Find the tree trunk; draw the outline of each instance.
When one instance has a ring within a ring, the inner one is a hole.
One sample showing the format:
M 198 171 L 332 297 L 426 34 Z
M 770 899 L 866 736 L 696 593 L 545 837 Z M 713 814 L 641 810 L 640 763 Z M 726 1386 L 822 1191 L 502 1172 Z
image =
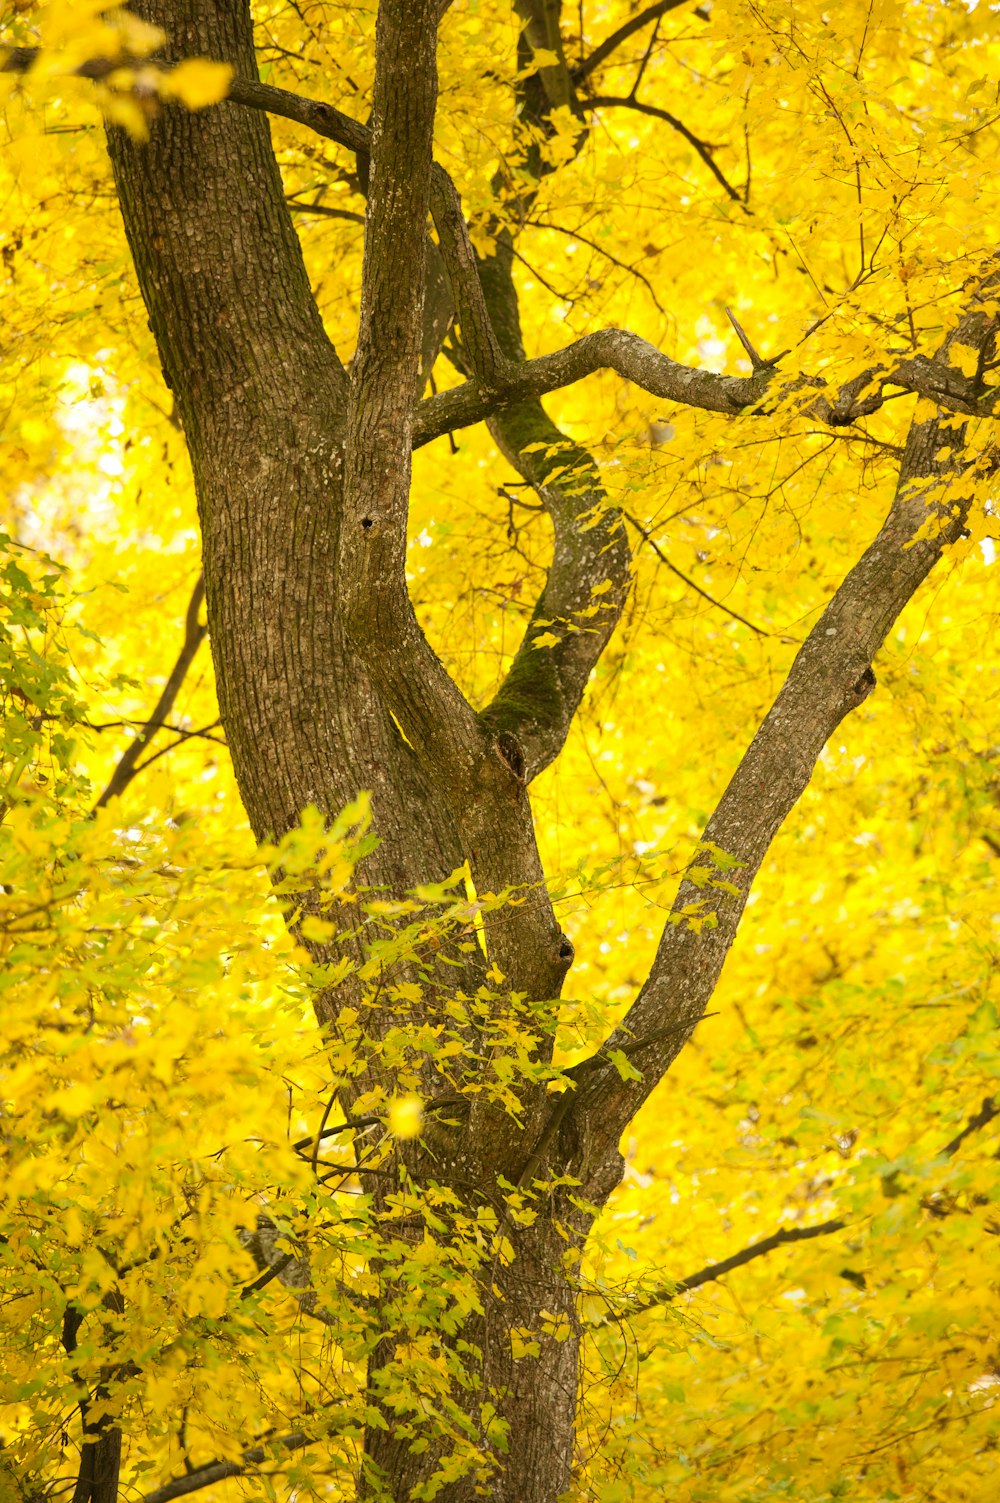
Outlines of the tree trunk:
M 491 731 L 477 731 L 489 775 L 457 806 L 446 798 L 400 730 L 401 718 L 352 642 L 344 619 L 345 575 L 364 567 L 361 553 L 344 548 L 341 536 L 351 386 L 321 324 L 286 206 L 264 114 L 225 104 L 197 114 L 168 106 L 152 124 L 149 143 L 137 144 L 118 128 L 108 129 L 108 144 L 126 230 L 167 384 L 173 389 L 191 456 L 201 521 L 208 621 L 222 716 L 243 801 L 257 837 L 274 837 L 295 826 L 307 804 L 333 816 L 365 789 L 370 792 L 378 847 L 365 861 L 361 878 L 391 898 L 447 877 L 467 859 L 502 883 L 502 849 L 512 827 L 520 829 L 530 869 L 510 873 L 518 881 L 539 874 L 525 783 L 496 753 Z M 516 1263 L 483 1279 L 484 1316 L 462 1334 L 483 1353 L 463 1400 L 473 1432 L 482 1426 L 482 1403 L 492 1403 L 510 1435 L 510 1454 L 493 1496 L 549 1503 L 566 1487 L 572 1450 L 577 1342 L 571 1283 L 563 1264 L 566 1244 L 550 1233 L 518 1238 Z M 475 1103 L 464 1129 L 437 1132 L 434 1162 L 411 1153 L 411 1169 L 464 1185 L 465 1210 L 496 1194 L 497 1171 L 516 1181 L 552 1101 L 541 1089 L 525 1102 L 521 1128 L 497 1109 Z M 132 8 L 168 32 L 168 57 L 206 55 L 232 63 L 242 78 L 257 78 L 246 0 L 142 0 Z M 556 997 L 570 958 L 544 898 L 512 942 L 501 940 L 504 972 L 535 998 Z M 437 1465 L 436 1454 L 418 1455 L 393 1426 L 368 1432 L 369 1490 L 381 1474 L 391 1498 L 404 1499 Z M 540 1306 L 561 1319 L 567 1339 L 543 1338 L 539 1357 L 512 1363 L 509 1327 L 535 1330 Z M 346 1002 L 365 1007 L 364 989 L 346 987 L 318 1001 L 322 1023 Z M 464 978 L 449 967 L 447 985 L 475 994 L 484 964 L 477 951 Z M 354 478 L 362 509 L 376 515 L 378 478 Z M 392 1360 L 392 1347 L 382 1344 L 372 1358 L 372 1394 L 379 1398 L 379 1362 Z M 456 1481 L 437 1495 L 444 1502 L 472 1497 L 470 1481 Z
M 265 115 L 228 106 L 198 114 L 168 107 L 152 125 L 150 142 L 136 145 L 121 129 L 109 130 L 109 148 L 129 242 L 168 384 L 177 399 L 194 471 L 202 530 L 208 616 L 221 710 L 242 797 L 257 837 L 277 836 L 297 823 L 306 804 L 337 812 L 366 788 L 371 792 L 381 846 L 369 859 L 365 878 L 396 892 L 449 875 L 463 860 L 460 844 L 421 769 L 348 644 L 338 611 L 338 558 L 348 378 L 322 327 L 287 211 Z M 211 7 L 173 0 L 134 7 L 169 32 L 171 53 L 229 59 L 244 75 L 257 76 L 248 13 L 243 0 L 226 0 Z
M 242 101 L 195 114 L 164 108 L 144 146 L 112 128 L 108 146 L 142 294 L 189 445 L 201 519 L 208 618 L 222 714 L 241 794 L 257 837 L 281 836 L 313 804 L 329 819 L 367 789 L 379 845 L 363 862 L 358 879 L 394 899 L 467 866 L 479 893 L 520 887 L 521 900 L 483 918 L 486 952 L 455 949 L 422 976 L 419 1020 L 441 1018 L 446 997 L 485 995 L 495 1017 L 520 996 L 533 1033 L 522 1049 L 534 1067 L 551 1062 L 558 996 L 573 953 L 557 925 L 537 852 L 527 782 L 556 755 L 626 596 L 629 552 L 588 454 L 574 447 L 567 468 L 525 448 L 561 444 L 538 393 L 503 386 L 523 361 L 509 241 L 478 271 L 452 187 L 430 160 L 435 94 L 434 33 L 441 0 L 381 0 L 371 131 L 347 120 L 351 149 L 371 159 L 359 343 L 349 378 L 323 330 L 286 206 L 260 98 L 247 0 L 139 0 L 134 10 L 168 32 L 170 56 L 213 56 L 235 65 Z M 811 633 L 710 825 L 709 923 L 694 929 L 682 909 L 702 889 L 683 884 L 649 979 L 609 1044 L 570 1072 L 572 1089 L 550 1095 L 541 1069 L 519 1081 L 516 1117 L 488 1092 L 470 1059 L 459 1121 L 433 1115 L 447 1078 L 422 1065 L 419 1090 L 431 1106 L 424 1141 L 399 1146 L 394 1165 L 416 1183 L 447 1187 L 456 1224 L 495 1213 L 471 1277 L 481 1306 L 436 1333 L 435 1363 L 449 1375 L 439 1397 L 452 1420 L 424 1450 L 413 1448 L 424 1392 L 403 1419 L 390 1381 L 412 1335 L 405 1276 L 386 1255 L 375 1316 L 362 1492 L 400 1502 L 430 1487 L 441 1503 L 463 1503 L 484 1493 L 505 1503 L 553 1503 L 570 1484 L 580 1337 L 574 1305 L 576 1266 L 593 1217 L 620 1178 L 619 1135 L 689 1036 L 713 991 L 759 861 L 807 782 L 824 741 L 874 685 L 870 664 L 893 620 L 963 524 L 963 503 L 942 514 L 941 535 L 922 536 L 931 485 L 956 469 L 961 432 L 937 419 L 912 430 L 890 519 Z M 492 705 L 475 713 L 420 632 L 405 584 L 407 506 L 421 360 L 446 320 L 436 295 L 429 345 L 423 311 L 428 207 L 432 208 L 459 322 L 468 389 L 434 408 L 489 417 L 496 442 L 540 496 L 555 525 L 554 563 L 524 644 Z M 760 379 L 735 383 L 677 366 L 646 345 L 636 368 L 652 371 L 646 388 L 732 414 L 762 395 Z M 375 1044 L 399 1019 L 359 980 L 317 999 L 322 1024 L 348 1002 Z M 566 62 L 539 68 L 528 113 L 539 129 L 565 100 Z M 518 0 L 535 43 L 558 55 L 558 4 Z M 593 626 L 550 644 L 549 618 L 574 618 L 600 597 Z M 398 1231 L 403 1249 L 452 1235 L 423 1216 Z M 983 353 L 992 347 L 992 321 L 976 313 L 966 320 L 962 341 Z M 396 1087 L 375 1051 L 357 1092 Z M 336 139 L 330 108 L 310 105 L 310 118 Z M 378 1210 L 390 1208 L 391 1178 L 374 1194 Z M 608 330 L 608 349 L 631 338 Z M 578 1191 L 548 1183 L 570 1175 Z
M 507 1229 L 514 1256 L 506 1264 L 494 1258 L 481 1279 L 484 1314 L 465 1323 L 460 1337 L 478 1353 L 468 1364 L 467 1375 L 473 1386 L 464 1394 L 454 1389 L 468 1415 L 470 1440 L 466 1473 L 435 1494 L 446 1503 L 469 1503 L 485 1496 L 502 1503 L 553 1503 L 569 1488 L 573 1463 L 580 1341 L 572 1251 L 543 1214 L 533 1228 L 517 1236 Z M 422 1457 L 411 1453 L 411 1440 L 388 1411 L 386 1428 L 369 1426 L 365 1444 L 366 1470 L 361 1494 L 366 1498 L 404 1501 L 441 1461 L 443 1447 L 433 1447 Z M 392 1344 L 387 1342 L 379 1357 L 388 1366 L 396 1358 Z

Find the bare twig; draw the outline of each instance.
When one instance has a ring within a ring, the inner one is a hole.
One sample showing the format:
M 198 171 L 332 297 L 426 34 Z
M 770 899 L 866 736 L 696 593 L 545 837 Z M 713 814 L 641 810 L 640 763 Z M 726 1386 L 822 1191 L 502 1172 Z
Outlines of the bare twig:
M 590 55 L 571 70 L 573 81 L 578 84 L 604 63 L 619 47 L 638 31 L 684 4 L 686 0 L 659 0 L 632 17 L 598 45 Z
M 751 213 L 737 189 L 730 183 L 714 160 L 712 148 L 698 137 L 677 117 L 663 108 L 642 102 L 631 96 L 596 96 L 581 102 L 581 108 L 586 111 L 594 111 L 609 108 L 626 108 L 660 120 L 669 125 L 689 143 L 729 197 L 747 213 Z
M 773 634 L 753 623 L 709 594 L 676 566 L 666 555 L 646 528 L 630 512 L 622 511 L 623 517 L 638 533 L 655 554 L 658 560 L 690 589 L 715 608 L 721 610 L 733 619 L 746 626 L 758 636 L 767 637 Z
M 347 221 L 363 227 L 365 222 L 364 215 L 355 211 L 326 205 L 320 202 L 308 202 L 292 197 L 287 197 L 285 201 L 288 207 L 294 212 L 312 214 L 321 217 L 332 218 Z
M 152 758 L 140 766 L 140 758 L 151 737 L 165 725 L 188 671 L 207 630 L 207 625 L 199 622 L 199 613 L 204 594 L 204 576 L 199 574 L 186 611 L 184 638 L 180 652 L 151 716 L 144 724 L 120 759 L 107 785 L 94 805 L 95 810 L 102 808 L 113 798 L 119 796 L 138 773 Z
M 750 361 L 754 371 L 765 369 L 774 364 L 773 360 L 765 360 L 757 352 L 740 324 L 731 309 L 727 306 L 725 310 L 727 316 Z
M 847 1229 L 848 1223 L 839 1217 L 810 1227 L 785 1228 L 715 1263 L 710 1264 L 639 1303 L 629 1307 L 628 1315 L 638 1315 L 675 1299 L 680 1295 L 719 1279 L 728 1273 L 753 1261 L 784 1245 L 813 1239 Z M 952 1157 L 965 1140 L 1000 1115 L 1000 1102 L 992 1097 L 986 1097 L 977 1113 L 971 1116 L 965 1126 L 939 1153 L 944 1157 Z

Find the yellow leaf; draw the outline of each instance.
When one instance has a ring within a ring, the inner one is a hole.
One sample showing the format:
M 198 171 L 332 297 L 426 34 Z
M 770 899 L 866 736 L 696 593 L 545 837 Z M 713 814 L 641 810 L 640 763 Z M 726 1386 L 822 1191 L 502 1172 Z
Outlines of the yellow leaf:
M 331 939 L 336 931 L 332 923 L 320 919 L 312 915 L 308 915 L 301 922 L 300 931 L 304 939 L 322 943 Z
M 122 126 L 135 141 L 144 142 L 148 139 L 149 132 L 146 114 L 141 104 L 131 95 L 115 93 L 109 90 L 100 90 L 102 107 L 109 122 Z
M 179 99 L 189 110 L 197 110 L 218 102 L 227 95 L 234 71 L 230 64 L 215 62 L 205 58 L 196 58 L 183 61 L 161 79 L 159 89 L 162 97 Z
M 976 350 L 961 344 L 954 344 L 949 351 L 949 362 L 951 366 L 960 370 L 962 374 L 968 378 L 974 377 L 977 371 L 979 358 Z
M 412 1139 L 418 1137 L 422 1128 L 423 1110 L 420 1097 L 414 1094 L 394 1098 L 390 1104 L 389 1113 L 389 1129 L 398 1139 Z

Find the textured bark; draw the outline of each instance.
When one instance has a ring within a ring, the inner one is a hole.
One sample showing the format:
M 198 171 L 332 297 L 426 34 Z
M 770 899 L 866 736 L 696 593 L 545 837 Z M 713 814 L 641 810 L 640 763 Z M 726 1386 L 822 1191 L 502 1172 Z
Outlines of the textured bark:
M 489 421 L 489 430 L 500 451 L 536 492 L 551 521 L 554 533 L 552 562 L 523 641 L 494 700 L 483 712 L 484 721 L 501 731 L 514 732 L 524 746 L 528 781 L 560 753 L 592 672 L 620 619 L 630 583 L 630 552 L 619 512 L 609 505 L 596 465 L 587 450 L 569 440 L 549 417 L 538 397 L 527 396 L 498 406 Z M 513 246 L 504 234 L 495 253 L 481 268 L 487 304 L 509 369 L 524 368 L 524 355 L 517 297 L 513 279 Z M 551 633 L 560 639 L 548 649 L 539 649 L 537 640 Z
M 602 330 L 553 355 L 524 360 L 509 247 L 478 268 L 452 184 L 432 164 L 438 0 L 382 0 L 371 130 L 329 107 L 258 83 L 247 0 L 140 0 L 133 9 L 166 29 L 172 56 L 206 55 L 232 62 L 237 74 L 230 102 L 197 114 L 165 108 L 144 147 L 111 129 L 108 146 L 144 301 L 191 452 L 202 528 L 207 608 L 222 714 L 242 796 L 258 836 L 284 833 L 311 802 L 330 817 L 367 788 L 381 845 L 365 861 L 362 878 L 392 897 L 445 877 L 468 860 L 478 891 L 527 888 L 528 900 L 486 920 L 486 946 L 511 988 L 553 1012 L 571 956 L 545 891 L 527 790 L 529 778 L 556 755 L 625 598 L 629 551 L 613 513 L 588 531 L 586 514 L 604 503 L 597 471 L 584 451 L 573 452 L 579 496 L 525 447 L 563 439 L 540 405 L 543 394 L 609 366 L 661 398 L 735 415 L 762 402 L 772 370 L 737 379 L 680 366 L 631 333 Z M 619 1180 L 619 1134 L 688 1038 L 716 983 L 755 872 L 833 730 L 872 688 L 871 662 L 893 621 L 962 524 L 952 515 L 936 540 L 912 541 L 927 512 L 922 486 L 956 464 L 961 432 L 933 421 L 912 430 L 891 515 L 812 631 L 704 835 L 739 865 L 728 888 L 683 883 L 674 911 L 704 899 L 704 926 L 668 925 L 649 980 L 609 1045 L 573 1072 L 575 1090 L 554 1099 L 540 1086 L 522 1092 L 520 1125 L 481 1093 L 457 1125 L 430 1127 L 432 1154 L 418 1143 L 404 1150 L 408 1168 L 459 1188 L 468 1208 L 497 1200 L 499 1178 L 525 1190 L 557 1173 L 575 1176 L 598 1207 Z M 539 493 L 555 524 L 555 556 L 535 618 L 579 618 L 595 598 L 606 603 L 586 630 L 539 649 L 537 619 L 493 705 L 477 715 L 420 631 L 406 588 L 405 555 L 411 448 L 461 425 L 486 419 L 499 447 Z M 571 1274 L 591 1220 L 561 1191 L 539 1192 L 535 1226 L 505 1229 L 516 1256 L 482 1276 L 483 1315 L 468 1322 L 467 1414 L 474 1429 L 487 1398 L 509 1428 L 509 1450 L 482 1443 L 492 1471 L 481 1484 L 500 1503 L 553 1503 L 570 1483 L 579 1339 Z M 322 328 L 288 214 L 264 112 L 270 109 L 346 145 L 368 162 L 369 199 L 358 349 L 349 378 Z M 392 1424 L 367 1435 L 365 1489 L 401 1502 L 433 1472 L 435 1452 L 415 1456 Z M 445 279 L 460 326 L 466 384 L 419 401 L 423 373 L 446 321 Z M 937 362 L 910 361 L 879 381 L 908 381 L 961 411 L 979 411 L 972 386 L 947 366 L 947 349 Z M 563 59 L 524 82 L 534 120 L 574 98 L 572 77 Z M 524 0 L 517 7 L 537 43 L 560 58 L 557 2 Z M 541 1309 L 562 1320 L 564 1340 L 541 1336 L 538 1357 L 514 1362 L 507 1333 L 513 1325 L 538 1330 Z M 424 318 L 428 210 L 441 241 L 433 319 Z M 872 400 L 867 381 L 816 410 L 841 423 Z M 474 995 L 484 966 L 478 955 L 448 981 Z M 371 1365 L 371 1401 L 394 1354 L 388 1333 Z M 463 1503 L 477 1494 L 470 1476 L 439 1491 L 441 1503 Z M 643 1076 L 623 1083 L 607 1048 L 622 1048 Z M 986 347 L 991 326 L 972 318 L 961 342 Z M 386 1024 L 374 1006 L 364 1016 L 373 1036 Z M 429 1067 L 421 1087 L 430 1098 L 441 1088 Z M 321 1019 L 332 1017 L 333 998 L 320 998 Z
M 393 896 L 447 876 L 468 857 L 479 889 L 541 880 L 520 749 L 483 726 L 434 658 L 411 613 L 403 574 L 411 412 L 418 394 L 428 146 L 421 166 L 408 156 L 401 199 L 399 161 L 433 124 L 433 93 L 425 87 L 407 102 L 385 89 L 376 106 L 365 315 L 351 381 L 323 331 L 290 223 L 263 113 L 230 105 L 197 114 L 166 108 L 141 146 L 113 128 L 109 147 L 126 229 L 167 382 L 174 391 L 193 463 L 202 530 L 207 607 L 222 715 L 241 792 L 255 832 L 263 838 L 291 828 L 309 802 L 333 815 L 364 788 L 370 791 L 380 847 L 365 862 L 364 879 Z M 513 1435 L 502 1496 L 546 1503 L 565 1487 L 571 1443 L 576 1341 L 557 1342 L 510 1381 L 509 1343 L 498 1336 L 511 1314 L 493 1297 L 490 1333 L 476 1387 L 492 1394 Z M 497 1173 L 516 1181 L 544 1120 L 547 1097 L 525 1100 L 521 1130 L 498 1108 L 477 1100 L 462 1131 L 436 1134 L 434 1172 L 460 1176 L 472 1198 L 495 1194 Z M 148 0 L 135 9 L 168 31 L 170 56 L 207 55 L 232 62 L 252 96 L 255 72 L 249 16 L 243 0 L 203 7 L 192 0 Z M 528 997 L 556 998 L 571 956 L 542 888 L 490 937 L 492 959 Z M 407 6 L 383 11 L 398 33 L 381 44 L 400 64 L 383 68 L 382 80 L 406 80 L 403 58 L 433 69 L 433 11 Z M 417 1457 L 390 1431 L 371 1434 L 367 1459 L 401 1499 L 433 1469 L 433 1456 Z M 538 1305 L 572 1311 L 571 1283 L 555 1263 L 541 1299 L 532 1281 L 510 1288 L 523 1325 L 537 1323 Z M 477 957 L 464 984 L 471 995 L 482 978 Z M 469 1495 L 463 1483 L 439 1495 L 445 1500 Z M 548 1414 L 563 1436 L 553 1449 Z
M 170 108 L 154 123 L 149 145 L 136 145 L 120 130 L 109 131 L 109 146 L 129 241 L 168 383 L 174 391 L 192 458 L 202 527 L 208 613 L 222 715 L 250 822 L 258 836 L 280 833 L 296 823 L 306 803 L 337 810 L 364 788 L 370 789 L 383 844 L 371 860 L 369 878 L 397 889 L 451 872 L 463 857 L 416 761 L 348 645 L 338 611 L 339 512 L 348 391 L 347 377 L 323 330 L 286 207 L 264 115 L 229 108 L 193 114 Z M 136 7 L 166 29 L 176 56 L 205 54 L 231 62 L 248 78 L 256 74 L 247 6 L 235 0 L 209 7 L 165 0 Z

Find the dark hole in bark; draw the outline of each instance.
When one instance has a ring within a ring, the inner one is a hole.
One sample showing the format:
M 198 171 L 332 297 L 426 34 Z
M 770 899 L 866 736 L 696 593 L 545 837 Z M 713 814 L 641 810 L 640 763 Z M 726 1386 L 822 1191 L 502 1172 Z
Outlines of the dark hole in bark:
M 525 777 L 525 758 L 523 749 L 517 738 L 512 733 L 504 731 L 499 735 L 497 745 L 501 756 L 519 782 L 523 782 Z
M 367 517 L 362 519 L 362 528 L 366 530 L 370 529 L 374 524 L 372 519 Z

